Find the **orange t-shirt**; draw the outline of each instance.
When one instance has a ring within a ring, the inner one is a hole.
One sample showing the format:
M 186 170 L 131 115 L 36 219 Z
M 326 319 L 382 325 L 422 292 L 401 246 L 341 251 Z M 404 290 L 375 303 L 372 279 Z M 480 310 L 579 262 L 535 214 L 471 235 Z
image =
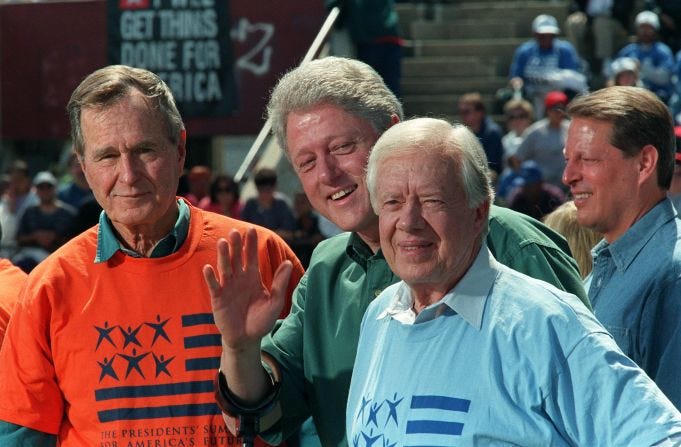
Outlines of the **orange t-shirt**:
M 47 433 L 57 434 L 61 447 L 76 446 L 148 447 L 236 445 L 237 441 L 226 430 L 222 415 L 215 403 L 213 385 L 221 353 L 221 339 L 213 321 L 209 294 L 202 275 L 202 265 L 216 263 L 216 241 L 234 228 L 244 232 L 253 225 L 191 207 L 190 227 L 187 238 L 178 252 L 162 258 L 134 258 L 118 252 L 105 263 L 94 264 L 97 239 L 97 226 L 78 236 L 37 266 L 29 276 L 22 298 L 16 308 L 0 356 L 0 419 Z M 269 286 L 277 266 L 286 258 L 294 262 L 286 309 L 290 309 L 290 296 L 303 273 L 303 268 L 289 247 L 271 231 L 258 228 L 259 260 L 264 283 Z
M 25 282 L 27 277 L 26 273 L 14 265 L 7 259 L 0 259 L 0 346 L 1 346 L 10 317 L 19 298 L 19 293 Z

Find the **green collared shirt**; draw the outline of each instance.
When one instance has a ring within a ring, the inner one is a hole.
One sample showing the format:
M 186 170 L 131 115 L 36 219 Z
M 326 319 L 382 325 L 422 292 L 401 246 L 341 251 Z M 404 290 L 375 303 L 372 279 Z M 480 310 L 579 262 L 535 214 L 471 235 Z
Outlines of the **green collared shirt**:
M 182 200 L 177 200 L 179 211 L 179 216 L 173 228 L 169 234 L 159 241 L 153 249 L 149 257 L 154 258 L 166 256 L 172 254 L 181 247 L 187 236 L 189 228 L 190 212 L 188 205 Z M 144 257 L 138 253 L 123 246 L 116 236 L 111 222 L 104 211 L 100 214 L 96 256 L 94 262 L 97 263 L 106 262 L 119 250 L 128 255 L 134 257 Z

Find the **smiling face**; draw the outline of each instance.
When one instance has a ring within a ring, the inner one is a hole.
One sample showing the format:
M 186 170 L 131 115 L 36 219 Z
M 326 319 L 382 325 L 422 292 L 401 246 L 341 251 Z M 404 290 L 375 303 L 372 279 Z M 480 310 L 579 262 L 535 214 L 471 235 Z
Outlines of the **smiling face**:
M 137 91 L 127 97 L 105 108 L 87 108 L 82 111 L 81 120 L 84 148 L 81 160 L 83 170 L 96 198 L 117 230 L 123 235 L 132 232 L 142 233 L 150 236 L 166 234 L 174 224 L 177 211 L 175 195 L 185 156 L 184 139 L 176 144 L 172 143 L 160 114 L 152 110 L 145 97 Z
M 640 211 L 636 204 L 638 192 L 640 188 L 639 175 L 639 156 L 625 158 L 623 152 L 610 144 L 609 140 L 612 130 L 612 123 L 576 117 L 570 123 L 565 149 L 566 166 L 563 176 L 563 183 L 569 186 L 578 211 L 577 216 L 580 224 L 604 234 L 607 241 L 612 242 L 625 232 L 636 219 Z
M 378 245 L 377 218 L 371 207 L 365 180 L 365 168 L 371 148 L 379 135 L 369 122 L 346 112 L 338 106 L 323 104 L 301 111 L 290 113 L 287 120 L 287 144 L 291 161 L 309 201 L 317 211 L 345 231 L 355 231 L 370 245 Z
M 437 301 L 460 280 L 476 257 L 481 241 L 481 234 L 486 222 L 488 201 L 474 209 L 469 208 L 467 198 L 459 175 L 460 167 L 452 161 L 431 153 L 413 152 L 405 156 L 385 158 L 377 167 L 376 202 L 379 210 L 381 247 L 386 259 L 392 270 L 410 286 L 418 301 Z

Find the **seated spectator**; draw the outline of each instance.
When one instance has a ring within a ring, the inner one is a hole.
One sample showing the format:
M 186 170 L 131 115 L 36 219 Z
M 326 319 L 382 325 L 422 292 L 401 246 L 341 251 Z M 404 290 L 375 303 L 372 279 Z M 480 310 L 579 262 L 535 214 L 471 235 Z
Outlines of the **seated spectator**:
M 458 114 L 461 118 L 461 121 L 473 131 L 480 141 L 487 156 L 489 166 L 497 175 L 501 173 L 502 169 L 503 150 L 502 139 L 502 131 L 499 125 L 494 122 L 487 114 L 485 105 L 480 94 L 476 92 L 474 93 L 467 93 L 461 96 L 458 101 Z
M 681 50 L 681 2 L 678 0 L 654 0 L 653 2 L 659 15 L 660 23 L 660 40 L 666 44 L 675 52 Z
M 611 75 L 607 83 L 608 87 L 615 85 L 620 86 L 627 86 L 644 87 L 640 79 L 639 70 L 639 64 L 636 59 L 628 57 L 622 57 L 614 60 L 610 65 L 609 71 Z
M 0 199 L 0 224 L 3 229 L 2 238 L 0 241 L 0 257 L 10 258 L 15 253 L 18 248 L 17 243 L 17 233 L 20 221 L 26 209 L 39 203 L 38 198 L 32 188 L 28 165 L 22 160 L 17 160 L 12 163 L 8 173 L 9 176 L 7 189 Z
M 557 90 L 583 92 L 588 89 L 585 76 L 581 71 L 581 61 L 573 45 L 567 41 L 555 38 L 560 31 L 555 17 L 543 14 L 536 17 L 532 24 L 534 39 L 524 43 L 516 49 L 511 65 L 509 85 L 514 89 L 523 89 L 526 96 L 532 99 L 536 117 L 540 118 L 544 116 L 544 105 L 543 100 L 548 91 Z
M 607 71 L 607 66 L 617 50 L 626 44 L 627 34 L 634 5 L 634 0 L 576 0 L 571 3 L 570 8 L 573 12 L 567 18 L 565 24 L 567 38 L 575 47 L 580 55 L 588 65 L 591 76 L 590 82 L 593 89 L 603 88 L 604 82 L 603 76 Z
M 36 189 L 36 193 L 39 199 L 39 204 L 27 208 L 23 215 L 18 228 L 17 237 L 18 244 L 21 248 L 18 253 L 13 256 L 12 261 L 25 271 L 30 272 L 35 266 L 52 252 L 62 245 L 71 237 L 73 221 L 76 211 L 73 207 L 57 199 L 56 191 L 57 181 L 53 174 L 48 171 L 41 171 L 35 177 L 33 183 Z
M 79 160 L 76 154 L 74 153 L 69 156 L 68 167 L 70 180 L 58 189 L 57 198 L 77 210 L 83 202 L 94 197 L 85 177 Z
M 562 190 L 556 186 L 544 182 L 542 172 L 536 162 L 530 160 L 522 163 L 518 177 L 514 182 L 514 187 L 508 198 L 508 207 L 514 210 L 530 216 L 540 221 L 547 214 L 551 212 L 560 205 L 565 202 L 566 198 Z
M 509 156 L 514 155 L 524 138 L 523 133 L 534 121 L 534 113 L 532 105 L 528 101 L 521 99 L 511 99 L 504 106 L 504 113 L 507 133 L 502 138 L 502 143 L 504 150 L 504 159 L 507 160 Z
M 188 191 L 184 196 L 191 204 L 200 208 L 205 209 L 210 202 L 211 169 L 205 166 L 197 165 L 190 169 L 187 175 L 187 185 Z
M 644 87 L 652 91 L 667 104 L 672 94 L 672 75 L 674 68 L 674 57 L 670 48 L 662 42 L 658 41 L 657 33 L 660 27 L 658 15 L 651 11 L 642 11 L 635 18 L 636 36 L 636 41 L 629 44 L 620 50 L 617 54 L 616 58 L 627 57 L 636 59 L 639 63 L 640 77 Z
M 544 103 L 547 116 L 526 129 L 523 140 L 518 149 L 515 156 L 521 161 L 534 160 L 542 170 L 545 181 L 560 188 L 565 187 L 562 183 L 562 176 L 565 165 L 563 150 L 566 140 L 569 123 L 565 113 L 565 108 L 568 103 L 568 97 L 563 92 L 555 91 L 547 93 Z
M 203 209 L 237 219 L 241 219 L 241 213 L 243 206 L 240 200 L 240 189 L 238 185 L 231 176 L 224 174 L 218 174 L 211 183 L 210 190 L 210 203 Z
M 276 232 L 283 238 L 287 240 L 291 239 L 296 228 L 295 218 L 289 205 L 282 199 L 276 196 L 277 173 L 272 169 L 266 168 L 262 168 L 254 174 L 254 181 L 257 191 L 257 197 L 249 199 L 244 206 L 242 213 L 242 219 L 249 222 L 268 228 Z
M 514 180 L 519 177 L 521 161 L 515 156 L 517 149 L 524 139 L 524 132 L 533 123 L 533 107 L 528 101 L 521 99 L 511 99 L 504 106 L 504 112 L 506 120 L 507 133 L 502 138 L 502 142 L 504 149 L 504 168 L 497 182 L 497 188 L 495 198 L 495 203 L 506 206 L 508 202 L 508 196 L 512 189 Z
M 317 215 L 304 192 L 298 192 L 294 197 L 294 209 L 297 226 L 292 238 L 290 239 L 289 244 L 305 269 L 307 269 L 313 251 L 317 244 L 324 239 L 318 224 L 319 220 Z
M 573 201 L 567 201 L 550 213 L 545 216 L 543 220 L 545 224 L 565 237 L 567 241 L 573 256 L 577 263 L 582 278 L 586 278 L 592 270 L 593 267 L 592 262 L 591 249 L 602 239 L 602 235 L 594 231 L 579 224 L 577 220 L 577 209 Z

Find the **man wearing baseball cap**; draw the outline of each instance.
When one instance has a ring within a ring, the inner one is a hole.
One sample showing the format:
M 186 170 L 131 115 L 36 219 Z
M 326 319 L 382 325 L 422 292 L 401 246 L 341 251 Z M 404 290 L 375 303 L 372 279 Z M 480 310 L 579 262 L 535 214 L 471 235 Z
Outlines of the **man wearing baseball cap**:
M 537 117 L 544 117 L 543 99 L 548 91 L 569 89 L 578 92 L 587 90 L 586 77 L 580 72 L 581 66 L 580 59 L 574 46 L 567 41 L 555 37 L 561 32 L 556 18 L 550 15 L 542 14 L 534 19 L 532 25 L 534 39 L 526 42 L 516 49 L 511 66 L 509 85 L 515 90 L 524 90 L 524 94 L 531 98 L 536 112 Z
M 658 39 L 658 32 L 660 28 L 658 15 L 651 11 L 642 11 L 635 17 L 636 41 L 629 44 L 618 52 L 617 58 L 628 57 L 638 60 L 640 67 L 640 78 L 644 87 L 654 92 L 664 102 L 668 104 L 673 90 L 672 77 L 674 66 L 674 57 L 670 48 Z

